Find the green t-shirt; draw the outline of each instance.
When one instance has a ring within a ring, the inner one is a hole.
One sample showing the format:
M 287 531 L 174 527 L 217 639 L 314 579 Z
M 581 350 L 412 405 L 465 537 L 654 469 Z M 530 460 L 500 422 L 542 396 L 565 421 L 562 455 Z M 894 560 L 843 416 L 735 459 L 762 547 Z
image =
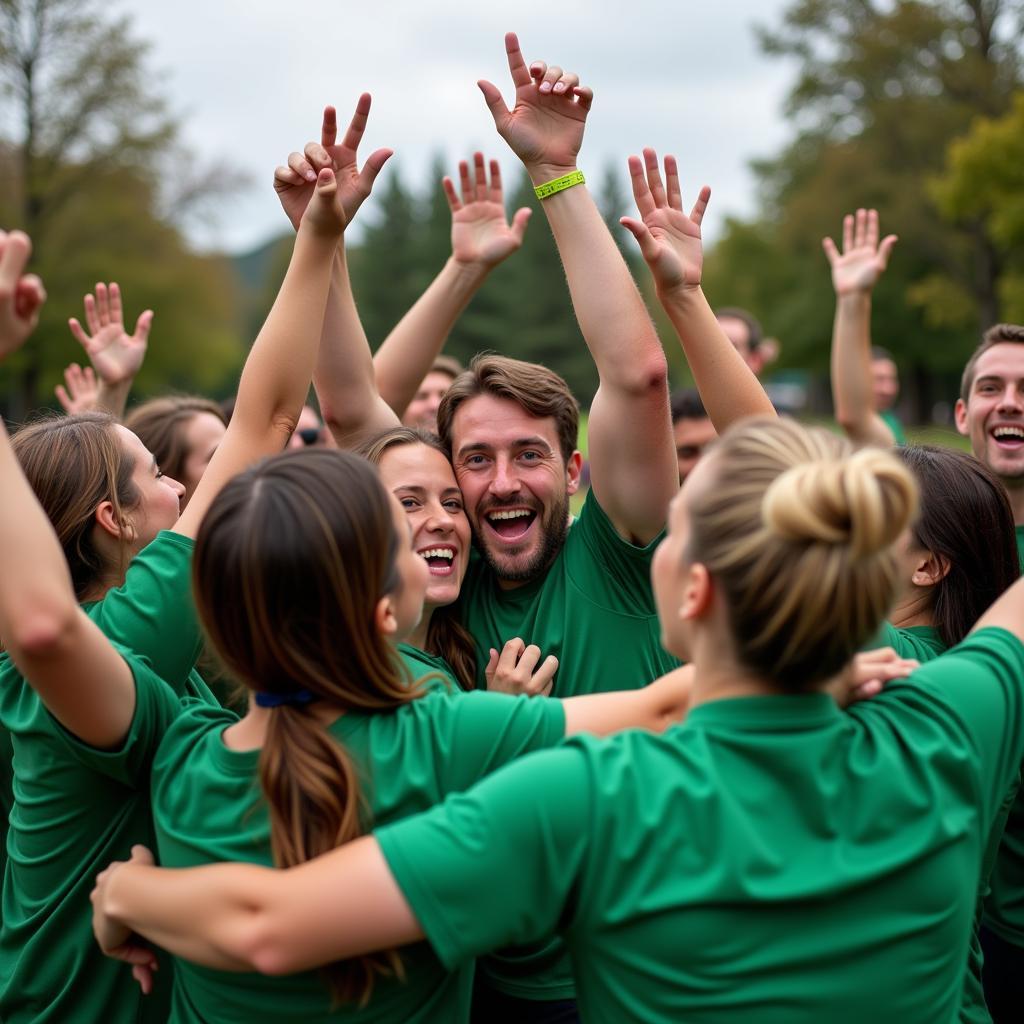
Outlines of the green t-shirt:
M 505 642 L 516 637 L 540 647 L 543 656 L 554 655 L 560 660 L 552 692 L 558 698 L 642 687 L 680 664 L 660 646 L 660 631 L 650 583 L 650 563 L 660 537 L 641 549 L 620 537 L 591 490 L 580 514 L 569 529 L 565 544 L 544 576 L 513 590 L 501 590 L 493 573 L 482 558 L 473 559 L 462 588 L 459 606 L 463 621 L 478 646 L 478 687 L 486 689 L 484 672 L 491 647 L 501 650 Z M 481 960 L 480 969 L 494 988 L 521 998 L 547 1000 L 573 998 L 571 970 L 559 939 L 538 948 L 507 950 Z
M 562 702 L 477 692 L 454 695 L 429 693 L 391 713 L 341 715 L 330 731 L 353 759 L 371 807 L 372 821 L 384 824 L 425 810 L 522 754 L 556 744 L 564 736 L 565 720 Z M 182 868 L 222 860 L 272 864 L 269 824 L 258 781 L 259 750 L 231 751 L 220 736 L 232 719 L 219 710 L 196 705 L 178 718 L 169 730 L 158 753 L 153 772 L 153 811 L 161 864 Z M 472 960 L 449 974 L 424 942 L 402 952 L 407 981 L 379 980 L 369 1006 L 332 1014 L 328 992 L 318 973 L 275 977 L 215 971 L 182 961 L 176 962 L 172 1021 L 176 1024 L 216 1021 L 220 1024 L 251 1024 L 264 1020 L 381 1022 L 452 1024 L 468 1020 L 472 981 Z
M 1024 751 L 1024 645 L 1006 631 L 989 628 L 844 714 L 823 694 L 726 699 L 699 705 L 682 724 L 659 736 L 634 730 L 603 740 L 580 738 L 524 759 L 425 814 L 382 828 L 377 835 L 388 865 L 439 958 L 450 968 L 504 943 L 530 941 L 556 930 L 565 936 L 574 967 L 581 1018 L 595 1024 L 758 1020 L 759 1024 L 950 1022 L 958 1010 L 983 847 Z M 515 877 L 517 886 L 496 886 L 493 879 Z
M 916 626 L 899 628 L 886 621 L 878 635 L 868 648 L 891 647 L 899 657 L 917 660 L 923 664 L 943 654 L 947 649 L 936 628 L 931 626 Z
M 0 656 L 0 724 L 10 732 L 13 750 L 13 805 L 7 842 L 8 859 L 3 884 L 0 938 L 0 1019 L 5 1022 L 166 1021 L 170 978 L 159 979 L 160 992 L 143 999 L 127 968 L 103 956 L 92 938 L 90 894 L 96 875 L 114 859 L 128 859 L 132 844 L 154 842 L 148 789 L 150 764 L 163 732 L 177 714 L 183 694 L 213 700 L 191 668 L 201 641 L 190 589 L 191 540 L 164 531 L 130 563 L 123 586 L 108 592 L 101 601 L 83 607 L 129 662 L 136 682 L 136 708 L 128 736 L 118 751 L 97 751 L 77 741 L 55 721 L 7 655 Z
M 991 891 L 985 905 L 984 923 L 991 931 L 1010 944 L 1024 949 L 1024 785 L 1022 785 L 1008 816 L 997 860 L 991 876 Z M 1024 524 L 1016 525 L 1016 535 L 1022 573 L 1024 573 Z
M 878 414 L 889 428 L 893 435 L 895 443 L 900 446 L 905 446 L 907 442 L 904 430 L 901 422 L 896 414 L 891 410 L 884 410 Z
M 458 693 L 463 692 L 451 668 L 443 658 L 428 653 L 403 641 L 396 646 L 401 660 L 410 673 L 414 682 L 424 679 L 426 690 L 448 693 Z

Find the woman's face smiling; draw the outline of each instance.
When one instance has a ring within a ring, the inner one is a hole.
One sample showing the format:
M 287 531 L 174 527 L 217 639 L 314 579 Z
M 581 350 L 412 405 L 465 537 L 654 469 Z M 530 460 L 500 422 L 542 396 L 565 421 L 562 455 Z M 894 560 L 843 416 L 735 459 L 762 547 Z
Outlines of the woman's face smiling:
M 394 494 L 405 511 L 413 539 L 413 548 L 427 563 L 430 575 L 425 604 L 429 608 L 447 606 L 457 599 L 468 565 L 471 535 L 460 492 L 451 465 L 443 454 L 428 446 L 419 443 L 394 446 L 386 450 L 380 460 L 379 469 L 384 486 Z

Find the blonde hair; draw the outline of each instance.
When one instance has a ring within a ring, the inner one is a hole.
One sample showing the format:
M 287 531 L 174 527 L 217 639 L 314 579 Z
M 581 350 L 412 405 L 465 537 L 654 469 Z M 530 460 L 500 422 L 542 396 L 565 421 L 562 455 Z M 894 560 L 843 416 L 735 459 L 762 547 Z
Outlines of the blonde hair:
M 917 487 L 910 472 L 892 455 L 878 448 L 855 451 L 847 441 L 823 429 L 806 429 L 786 419 L 749 421 L 725 433 L 713 451 L 713 479 L 690 498 L 691 539 L 688 559 L 704 565 L 724 594 L 738 661 L 761 677 L 787 690 L 807 690 L 835 675 L 879 628 L 896 595 L 900 574 L 894 543 L 911 522 L 917 509 Z

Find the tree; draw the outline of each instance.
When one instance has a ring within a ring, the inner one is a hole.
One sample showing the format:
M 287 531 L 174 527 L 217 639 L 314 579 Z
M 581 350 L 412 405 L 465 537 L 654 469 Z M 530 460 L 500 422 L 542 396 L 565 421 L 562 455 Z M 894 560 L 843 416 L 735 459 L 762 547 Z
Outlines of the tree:
M 166 205 L 165 183 L 181 193 L 182 182 L 164 182 L 156 171 L 175 144 L 175 124 L 163 100 L 150 87 L 154 77 L 145 65 L 148 47 L 134 37 L 128 17 L 110 19 L 96 0 L 0 0 L 0 93 L 3 159 L 14 187 L 0 199 L 3 224 L 24 228 L 34 241 L 34 268 L 45 280 L 51 297 L 36 337 L 12 366 L 22 374 L 12 402 L 12 414 L 23 415 L 29 405 L 48 397 L 60 365 L 81 355 L 67 334 L 66 316 L 80 313 L 81 296 L 98 280 L 121 279 L 128 303 L 151 305 L 156 311 L 153 345 L 142 380 L 156 384 L 163 376 L 186 382 L 194 362 L 200 382 L 209 383 L 238 360 L 228 271 L 216 261 L 194 262 L 180 234 L 159 216 Z M 175 345 L 160 346 L 172 329 L 177 336 Z
M 892 0 L 884 5 L 870 0 L 794 0 L 775 29 L 759 31 L 766 52 L 796 59 L 799 75 L 786 104 L 796 137 L 776 158 L 755 164 L 761 187 L 761 214 L 751 223 L 732 221 L 707 266 L 708 289 L 715 302 L 732 304 L 745 295 L 770 334 L 781 338 L 783 363 L 826 368 L 832 308 L 827 269 L 819 248 L 820 237 L 838 232 L 843 214 L 865 205 L 879 208 L 884 230 L 898 233 L 901 239 L 875 301 L 874 334 L 878 343 L 894 349 L 922 409 L 932 402 L 935 372 L 954 373 L 974 344 L 978 328 L 996 318 L 999 308 L 999 254 L 984 225 L 966 224 L 953 232 L 941 217 L 925 182 L 941 171 L 948 143 L 967 130 L 979 112 L 996 117 L 1006 111 L 1021 77 L 1021 0 Z

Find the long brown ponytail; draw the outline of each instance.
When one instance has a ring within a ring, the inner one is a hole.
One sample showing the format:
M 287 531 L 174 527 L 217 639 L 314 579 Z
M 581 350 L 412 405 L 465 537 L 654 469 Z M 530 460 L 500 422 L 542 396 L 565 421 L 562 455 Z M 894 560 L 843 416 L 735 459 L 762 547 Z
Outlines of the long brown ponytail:
M 273 457 L 232 480 L 215 499 L 197 536 L 194 560 L 194 588 L 198 610 L 214 647 L 233 676 L 267 699 L 283 702 L 271 711 L 260 759 L 260 782 L 269 809 L 274 863 L 281 868 L 301 863 L 359 836 L 367 823 L 363 781 L 343 747 L 332 737 L 317 711 L 317 703 L 366 712 L 393 710 L 419 695 L 401 675 L 390 645 L 373 625 L 378 599 L 400 586 L 395 563 L 398 542 L 388 498 L 374 468 L 361 458 L 334 449 L 312 448 Z M 334 964 L 324 970 L 335 998 L 366 1004 L 378 976 L 402 972 L 396 950 Z

